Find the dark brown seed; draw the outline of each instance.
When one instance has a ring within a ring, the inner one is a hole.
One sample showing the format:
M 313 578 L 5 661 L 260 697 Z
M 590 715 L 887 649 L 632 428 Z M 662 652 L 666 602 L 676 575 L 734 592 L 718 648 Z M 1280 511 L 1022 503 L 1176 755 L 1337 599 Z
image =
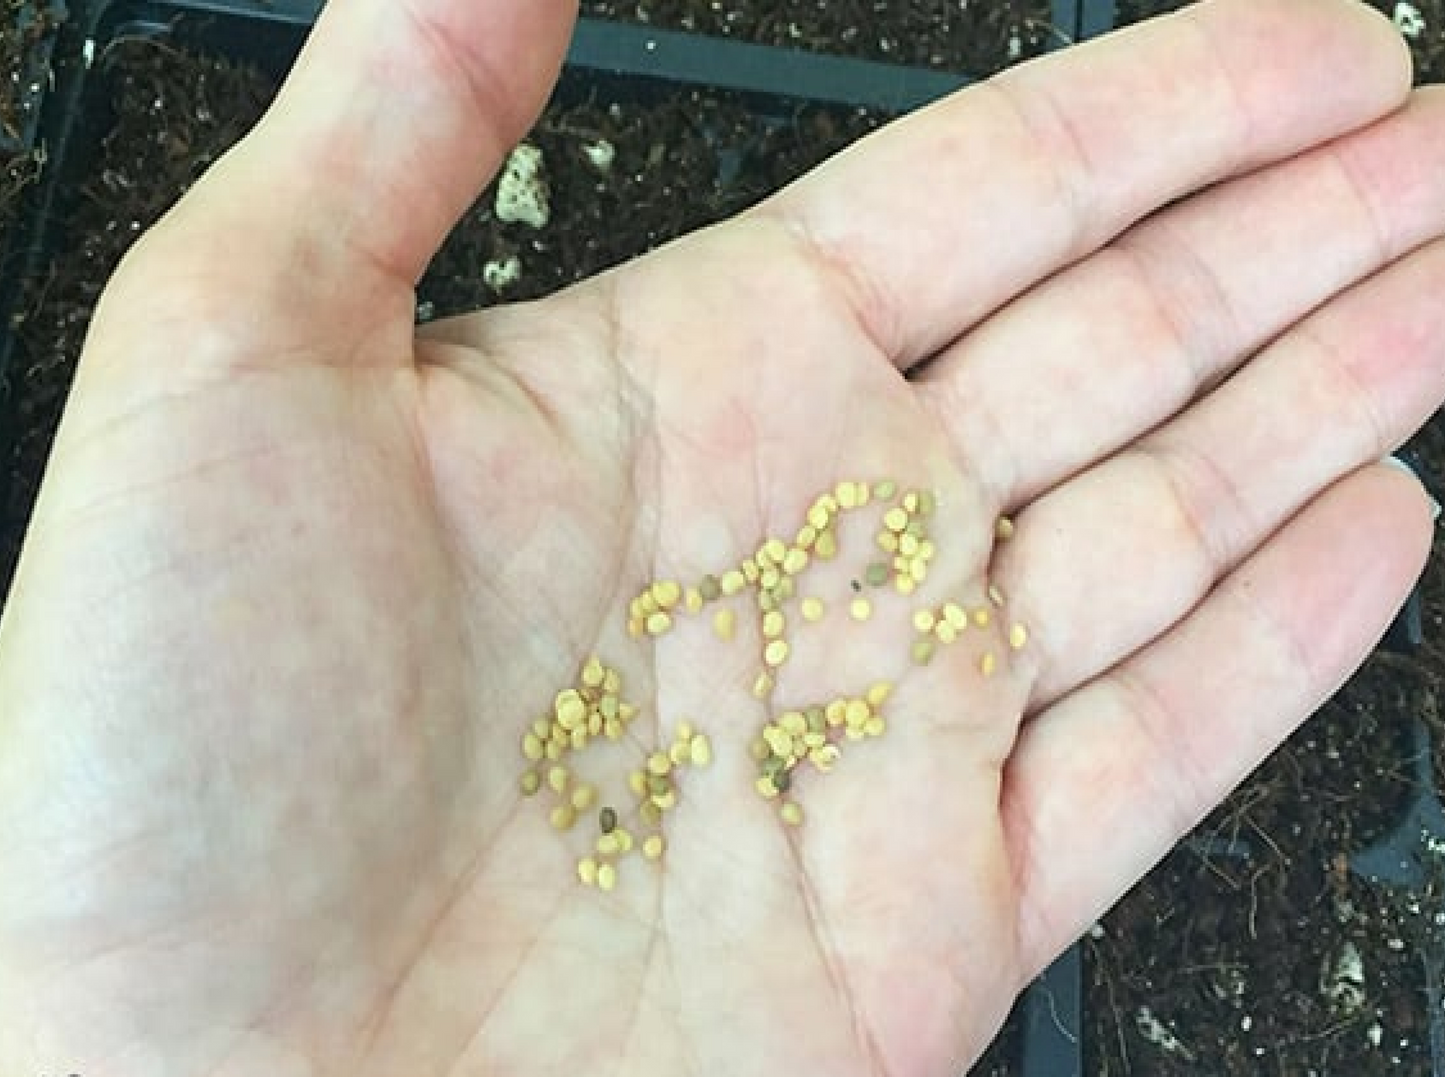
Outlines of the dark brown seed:
M 599 823 L 602 834 L 610 834 L 616 829 L 618 821 L 617 813 L 611 806 L 601 808 L 599 815 Z

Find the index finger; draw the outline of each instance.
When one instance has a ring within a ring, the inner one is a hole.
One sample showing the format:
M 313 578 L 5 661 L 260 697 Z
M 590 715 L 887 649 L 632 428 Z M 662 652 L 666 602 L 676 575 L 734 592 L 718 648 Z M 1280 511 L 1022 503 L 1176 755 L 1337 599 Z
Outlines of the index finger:
M 1411 83 L 1409 53 L 1390 22 L 1364 5 L 1336 0 L 1214 0 L 1011 70 L 888 127 L 758 207 L 792 233 L 810 264 L 840 292 L 858 324 L 887 356 L 904 369 L 928 357 L 987 314 L 1047 275 L 1098 248 L 1138 219 L 1192 190 L 1286 157 L 1373 121 L 1403 103 Z

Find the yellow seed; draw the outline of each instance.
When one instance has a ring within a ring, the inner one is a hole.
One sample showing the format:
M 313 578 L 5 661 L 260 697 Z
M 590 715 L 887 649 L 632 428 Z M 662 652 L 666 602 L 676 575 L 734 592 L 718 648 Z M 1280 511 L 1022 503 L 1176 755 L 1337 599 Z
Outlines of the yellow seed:
M 1028 634 L 1026 627 L 1020 623 L 1014 623 L 1009 630 L 1009 641 L 1010 645 L 1014 650 L 1018 650 L 1024 647 L 1027 642 Z
M 550 761 L 555 761 L 560 759 L 562 755 L 562 747 L 559 742 L 550 742 L 546 745 L 545 754 L 546 758 Z
M 595 800 L 596 791 L 594 786 L 587 783 L 580 783 L 573 790 L 571 796 L 571 802 L 574 809 L 580 812 L 589 808 Z
M 528 796 L 534 795 L 539 791 L 541 783 L 540 777 L 535 769 L 529 769 L 522 774 L 520 781 L 520 788 L 523 795 Z
M 904 532 L 908 525 L 908 514 L 902 507 L 894 506 L 885 512 L 883 519 L 884 526 L 891 532 L 896 534 Z
M 544 740 L 550 736 L 551 726 L 552 725 L 550 717 L 537 718 L 533 723 L 532 730 L 540 740 Z
M 760 571 L 758 585 L 766 591 L 770 592 L 777 588 L 783 579 L 781 572 L 776 567 L 768 566 Z
M 759 777 L 755 783 L 755 787 L 758 793 L 766 799 L 774 799 L 779 795 L 779 791 L 771 778 L 765 775 Z
M 661 809 L 648 798 L 640 804 L 639 813 L 643 821 L 649 825 L 654 826 L 660 825 L 663 814 Z
M 700 589 L 694 586 L 688 587 L 684 593 L 684 606 L 687 611 L 694 614 L 700 612 L 704 604 L 704 599 Z
M 690 756 L 690 747 L 687 743 L 678 741 L 672 744 L 668 750 L 668 755 L 675 767 L 686 763 Z
M 660 834 L 652 834 L 645 839 L 642 846 L 643 853 L 646 858 L 652 860 L 659 860 L 665 850 L 665 840 Z
M 908 564 L 907 571 L 907 576 L 914 584 L 923 582 L 927 574 L 927 564 L 922 558 L 916 557 Z
M 801 736 L 807 732 L 809 728 L 808 720 L 801 711 L 792 710 L 783 713 L 777 720 L 777 725 L 790 736 Z
M 620 702 L 618 706 L 618 718 L 624 725 L 630 722 L 635 716 L 637 712 L 637 708 L 633 705 L 625 702 Z
M 635 845 L 635 841 L 630 831 L 625 828 L 618 827 L 613 833 L 617 840 L 617 845 L 619 853 L 624 854 L 631 852 Z
M 845 715 L 847 726 L 860 726 L 867 721 L 872 712 L 866 700 L 858 698 L 847 700 Z
M 957 631 L 951 622 L 944 620 L 936 623 L 934 627 L 934 634 L 938 641 L 945 644 L 951 644 L 957 639 Z
M 542 759 L 544 752 L 544 747 L 542 742 L 535 732 L 528 732 L 523 739 L 522 749 L 525 757 L 529 760 L 534 762 Z
M 868 585 L 876 587 L 883 586 L 888 580 L 890 573 L 887 565 L 882 562 L 872 562 L 865 568 L 864 579 Z
M 781 639 L 774 639 L 767 644 L 764 653 L 764 660 L 767 666 L 775 668 L 783 664 L 787 659 L 790 649 L 788 643 Z
M 794 801 L 785 801 L 780 807 L 779 812 L 780 818 L 790 826 L 800 826 L 803 821 L 803 813 L 801 807 Z
M 741 592 L 746 587 L 746 579 L 742 571 L 738 569 L 730 569 L 722 576 L 720 584 L 721 594 L 725 596 L 732 596 Z
M 763 612 L 769 612 L 777 609 L 779 604 L 775 592 L 768 590 L 759 590 L 757 597 L 758 608 Z
M 679 720 L 675 726 L 674 735 L 674 742 L 686 743 L 690 741 L 696 733 L 693 724 L 688 720 L 684 718 Z
M 587 729 L 583 728 L 579 728 L 571 731 L 569 747 L 574 751 L 580 751 L 586 746 L 588 739 Z
M 808 550 L 812 548 L 818 536 L 818 530 L 810 524 L 806 524 L 800 528 L 795 538 L 795 545 L 800 549 Z
M 826 733 L 810 731 L 802 735 L 803 746 L 811 752 L 812 750 L 823 747 L 827 742 L 827 737 Z
M 826 744 L 810 752 L 809 759 L 819 771 L 826 773 L 835 765 L 841 754 L 837 746 L 832 744 Z
M 619 701 L 617 697 L 609 694 L 604 696 L 598 703 L 597 711 L 597 715 L 603 719 L 607 719 L 617 717 L 619 712 Z
M 926 563 L 932 560 L 936 551 L 934 543 L 928 539 L 924 539 L 919 542 L 917 557 Z
M 827 723 L 830 727 L 836 727 L 844 723 L 846 715 L 847 700 L 840 698 L 830 701 L 825 708 L 825 716 Z
M 602 732 L 607 739 L 615 741 L 621 738 L 624 728 L 623 723 L 620 718 L 608 718 L 603 721 Z
M 713 619 L 713 626 L 715 634 L 722 640 L 730 640 L 734 637 L 736 619 L 734 611 L 727 608 L 722 608 L 715 613 Z
M 898 543 L 898 550 L 899 554 L 907 558 L 912 558 L 917 554 L 919 545 L 918 539 L 912 535 L 906 533 L 900 537 Z
M 877 536 L 876 543 L 880 549 L 888 553 L 896 553 L 898 549 L 898 537 L 890 531 L 883 530 Z
M 699 734 L 693 738 L 690 744 L 690 760 L 693 766 L 706 766 L 712 761 L 712 751 L 709 739 L 704 735 Z
M 556 695 L 554 702 L 554 712 L 558 721 L 566 728 L 570 729 L 581 722 L 585 718 L 586 710 L 586 705 L 578 692 L 574 689 L 564 689 Z
M 763 736 L 773 754 L 779 758 L 785 759 L 793 757 L 792 739 L 790 735 L 780 727 L 770 725 L 764 728 Z
M 677 801 L 677 795 L 675 789 L 669 789 L 664 793 L 652 795 L 649 799 L 656 807 L 665 811 L 674 807 Z
M 858 507 L 858 490 L 856 484 L 850 481 L 841 481 L 835 486 L 834 495 L 841 509 L 848 510 Z
M 671 617 L 667 613 L 659 611 L 648 616 L 645 623 L 646 631 L 653 636 L 660 636 L 669 630 L 672 624 Z
M 917 513 L 919 506 L 918 492 L 911 490 L 906 492 L 902 500 L 902 507 L 910 514 Z
M 974 624 L 981 628 L 986 627 L 990 624 L 991 618 L 989 610 L 985 607 L 980 607 L 973 612 L 973 620 Z
M 916 590 L 917 582 L 910 576 L 904 576 L 900 575 L 895 581 L 895 587 L 898 593 L 905 596 L 910 595 Z
M 814 556 L 821 560 L 829 560 L 836 556 L 837 550 L 836 537 L 831 530 L 824 530 L 819 533 L 813 548 Z
M 588 687 L 595 688 L 601 686 L 604 678 L 604 669 L 598 657 L 594 655 L 589 657 L 584 665 L 581 676 L 582 683 Z
M 681 597 L 681 586 L 676 580 L 665 579 L 654 582 L 650 589 L 651 596 L 660 610 L 670 610 L 676 606 Z
M 560 793 L 566 790 L 569 778 L 569 773 L 566 767 L 561 765 L 555 765 L 549 769 L 547 780 L 549 787 L 556 792 Z
M 666 753 L 659 750 L 652 752 L 647 761 L 647 770 L 655 776 L 664 777 L 672 770 L 672 762 Z
M 931 638 L 923 637 L 914 641 L 911 648 L 911 657 L 913 662 L 918 665 L 927 665 L 932 659 L 934 652 L 934 644 Z
M 788 547 L 782 540 L 776 537 L 772 537 L 765 542 L 762 552 L 766 553 L 767 558 L 775 565 L 781 565 L 788 552 Z
M 849 609 L 850 615 L 854 620 L 862 622 L 868 620 L 872 612 L 872 606 L 868 599 L 861 597 L 856 597 L 851 601 Z
M 604 726 L 605 718 L 600 710 L 594 710 L 589 714 L 586 728 L 589 735 L 596 736 L 602 733 Z M 607 697 L 610 699 L 614 697 Z
M 780 566 L 787 575 L 796 575 L 806 568 L 809 560 L 809 556 L 805 549 L 795 546 L 787 551 Z
M 832 517 L 821 500 L 812 505 L 806 515 L 807 523 L 821 534 L 829 527 Z
M 746 558 L 741 566 L 742 572 L 745 580 L 749 583 L 756 584 L 760 579 L 761 569 L 754 558 Z
M 935 614 L 927 608 L 915 611 L 912 618 L 912 623 L 917 632 L 924 633 L 932 631 L 936 621 Z
M 889 479 L 876 483 L 873 488 L 873 492 L 877 499 L 882 500 L 892 500 L 896 493 L 896 484 L 893 480 Z
M 865 698 L 870 707 L 876 710 L 882 706 L 891 693 L 893 686 L 890 682 L 885 681 L 876 683 L 869 688 Z
M 594 858 L 589 856 L 579 860 L 577 864 L 577 873 L 582 883 L 590 886 L 596 884 L 598 875 L 598 863 Z
M 602 863 L 597 870 L 596 882 L 598 887 L 605 892 L 609 892 L 613 890 L 616 884 L 616 867 L 610 863 Z
M 598 855 L 606 857 L 615 856 L 620 850 L 620 846 L 616 831 L 600 834 L 595 843 L 595 850 Z
M 997 539 L 1001 541 L 1006 541 L 1012 538 L 1015 530 L 1013 522 L 1006 516 L 1001 516 L 996 522 L 995 533 Z
M 944 605 L 942 612 L 945 619 L 956 629 L 962 630 L 968 626 L 968 615 L 957 603 L 949 602 Z
M 774 678 L 766 671 L 762 671 L 757 676 L 754 682 L 752 691 L 755 697 L 761 699 L 770 694 L 774 686 Z
M 646 795 L 646 776 L 644 770 L 636 769 L 629 773 L 628 781 L 630 789 L 634 795 L 640 798 Z
M 760 762 L 768 758 L 771 754 L 771 749 L 766 741 L 763 737 L 759 736 L 752 741 L 750 745 L 750 754 L 755 761 Z
M 786 626 L 786 619 L 781 611 L 774 610 L 765 613 L 762 619 L 762 628 L 763 636 L 768 639 L 775 639 L 782 636 Z
M 822 600 L 812 595 L 801 599 L 800 608 L 803 617 L 806 621 L 815 623 L 823 617 L 825 610 Z
M 570 829 L 576 820 L 575 810 L 568 804 L 557 804 L 551 811 L 549 819 L 551 825 L 555 830 L 564 831 Z
M 996 667 L 996 659 L 993 651 L 986 651 L 980 659 L 980 670 L 983 676 L 988 677 L 992 675 Z

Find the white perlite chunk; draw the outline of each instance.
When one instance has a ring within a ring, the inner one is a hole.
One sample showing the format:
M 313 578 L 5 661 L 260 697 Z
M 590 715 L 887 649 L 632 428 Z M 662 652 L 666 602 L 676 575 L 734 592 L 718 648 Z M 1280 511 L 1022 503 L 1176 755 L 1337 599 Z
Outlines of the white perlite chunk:
M 1413 39 L 1417 37 L 1426 30 L 1426 22 L 1419 9 L 1405 0 L 1401 0 L 1395 4 L 1393 12 L 1393 20 L 1397 28 L 1405 37 Z
M 545 227 L 550 218 L 549 192 L 543 168 L 543 153 L 537 146 L 524 142 L 516 147 L 509 156 L 499 181 L 494 205 L 496 216 L 500 221 L 523 223 L 537 230 Z
M 1321 992 L 1337 1011 L 1343 1015 L 1348 1016 L 1358 1012 L 1366 1002 L 1365 975 L 1362 955 L 1353 941 L 1345 940 L 1333 958 L 1326 958 L 1322 968 L 1320 987 Z
M 605 139 L 598 139 L 583 145 L 582 151 L 591 166 L 600 173 L 605 173 L 609 171 L 615 159 L 615 148 L 613 144 Z
M 514 255 L 502 260 L 492 260 L 485 263 L 483 269 L 483 281 L 493 292 L 500 292 L 512 285 L 521 277 L 522 265 L 519 258 Z
M 1179 1055 L 1187 1060 L 1193 1061 L 1194 1055 L 1178 1038 L 1169 1027 L 1153 1014 L 1149 1006 L 1141 1006 L 1135 1015 L 1136 1028 L 1142 1038 L 1166 1052 Z

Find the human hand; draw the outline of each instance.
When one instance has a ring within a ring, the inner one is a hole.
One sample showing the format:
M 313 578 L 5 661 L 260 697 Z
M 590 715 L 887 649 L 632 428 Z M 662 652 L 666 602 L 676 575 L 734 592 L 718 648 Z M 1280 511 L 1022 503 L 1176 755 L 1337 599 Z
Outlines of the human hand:
M 1430 540 L 1428 504 L 1415 483 L 1373 462 L 1421 423 L 1445 392 L 1445 99 L 1408 92 L 1405 55 L 1389 24 L 1359 8 L 1305 0 L 1228 0 L 1021 68 L 892 127 L 746 215 L 551 299 L 412 330 L 413 284 L 441 237 L 539 109 L 564 45 L 569 4 L 334 1 L 274 111 L 126 260 L 99 308 L 0 635 L 0 1072 L 140 1075 L 741 1074 L 953 1074 L 989 1040 L 1017 991 L 1347 675 L 1375 641 L 1416 575 Z M 763 645 L 748 615 L 730 643 L 682 613 L 660 638 L 627 633 L 627 601 L 651 580 L 719 573 L 775 534 L 791 542 L 817 495 L 855 478 L 932 491 L 935 559 L 914 595 L 873 587 L 867 623 L 845 616 L 879 509 L 844 514 L 835 561 L 812 561 L 789 605 L 792 651 L 765 706 L 751 692 Z M 552 831 L 545 800 L 520 794 L 521 735 L 594 652 L 619 670 L 637 714 L 628 738 L 566 759 L 625 804 L 628 768 L 686 717 L 711 737 L 713 763 L 680 773 L 662 861 L 622 858 L 610 892 L 577 881 L 597 825 Z M 849 742 L 830 774 L 796 771 L 797 828 L 757 793 L 750 747 L 770 712 L 862 691 L 892 681 L 884 737 Z M 950 599 L 983 608 L 992 582 L 1005 606 L 916 666 L 911 612 Z M 804 592 L 830 603 L 820 624 L 793 615 Z M 1014 538 L 994 543 L 1000 513 L 1017 514 Z

